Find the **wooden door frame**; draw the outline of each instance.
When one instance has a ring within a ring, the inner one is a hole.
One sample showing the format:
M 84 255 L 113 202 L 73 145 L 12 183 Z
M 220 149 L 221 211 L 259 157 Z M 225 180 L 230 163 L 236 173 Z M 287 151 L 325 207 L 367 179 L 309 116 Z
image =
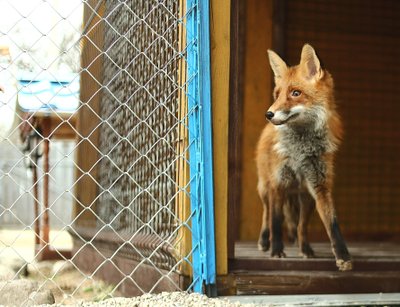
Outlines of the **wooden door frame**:
M 241 183 L 242 161 L 242 124 L 243 102 L 243 77 L 245 48 L 244 50 L 245 32 L 245 28 L 244 30 L 246 6 L 244 2 L 239 0 L 231 0 L 230 47 L 230 68 L 229 91 L 229 124 L 228 147 L 228 260 L 235 258 L 234 248 L 237 237 L 238 224 L 239 220 L 238 215 L 240 211 L 241 201 Z M 273 0 L 272 4 L 273 10 L 272 48 L 282 56 L 285 56 L 285 36 L 286 30 L 285 26 L 286 14 L 286 0 Z
M 230 45 L 230 63 L 229 94 L 229 112 L 228 153 L 228 245 L 228 259 L 234 258 L 234 245 L 237 237 L 238 213 L 240 209 L 241 191 L 241 168 L 242 154 L 241 150 L 242 132 L 242 109 L 243 105 L 242 101 L 243 93 L 242 79 L 243 65 L 243 54 L 244 50 L 243 46 L 244 36 L 243 25 L 245 5 L 241 0 L 231 0 Z

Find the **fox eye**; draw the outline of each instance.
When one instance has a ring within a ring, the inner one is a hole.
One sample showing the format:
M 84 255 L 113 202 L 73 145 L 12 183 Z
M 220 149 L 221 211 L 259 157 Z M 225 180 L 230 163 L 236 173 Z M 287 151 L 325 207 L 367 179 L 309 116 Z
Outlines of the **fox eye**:
M 296 97 L 300 96 L 302 92 L 299 90 L 294 90 L 291 92 L 291 96 Z

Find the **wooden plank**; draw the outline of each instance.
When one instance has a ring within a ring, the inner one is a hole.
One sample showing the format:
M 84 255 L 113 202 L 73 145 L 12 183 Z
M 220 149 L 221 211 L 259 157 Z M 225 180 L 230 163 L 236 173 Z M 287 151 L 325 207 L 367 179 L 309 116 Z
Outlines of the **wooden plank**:
M 227 274 L 229 275 L 217 276 L 217 290 L 218 296 L 229 296 L 236 295 L 236 287 L 235 282 L 236 284 L 235 276 L 232 274 Z
M 241 242 L 236 244 L 236 258 L 230 260 L 229 267 L 233 270 L 246 270 L 250 271 L 269 270 L 282 270 L 315 271 L 319 270 L 328 271 L 337 271 L 334 258 L 329 243 L 318 243 L 312 244 L 317 258 L 304 259 L 299 255 L 297 246 L 287 246 L 285 250 L 287 257 L 279 259 L 275 258 L 270 258 L 268 253 L 257 250 L 256 242 Z M 357 272 L 364 271 L 400 271 L 400 244 L 396 243 L 355 243 L 349 242 L 348 246 L 353 259 L 354 265 L 353 271 Z
M 176 273 L 154 267 L 150 262 L 139 262 L 132 259 L 128 259 L 120 249 L 117 251 L 109 248 L 110 244 L 104 244 L 96 243 L 96 248 L 92 245 L 87 245 L 76 236 L 73 236 L 74 244 L 73 259 L 74 263 L 81 271 L 92 274 L 94 278 L 99 278 L 111 284 L 118 285 L 116 290 L 126 296 L 134 296 L 141 295 L 145 292 L 159 293 L 165 291 L 177 291 L 187 289 L 191 280 Z M 113 262 L 104 262 L 105 258 L 113 259 Z M 125 278 L 129 276 L 132 278 Z
M 117 233 L 111 228 L 104 228 L 100 231 L 91 227 L 82 227 L 78 226 L 69 231 L 71 236 L 83 239 L 87 242 L 95 238 L 94 242 L 101 245 L 104 244 L 110 248 L 123 246 L 125 246 L 119 250 L 128 249 L 133 246 L 137 248 L 131 250 L 128 257 L 136 257 L 141 258 L 148 253 L 149 250 L 153 251 L 157 249 L 157 252 L 152 257 L 153 264 L 160 262 L 166 267 L 170 266 L 168 258 L 172 255 L 175 250 L 170 244 L 158 236 L 153 234 L 142 234 L 138 233 L 133 236 L 129 233 L 123 232 Z M 138 250 L 142 250 L 142 252 L 138 252 Z M 164 260 L 160 260 L 161 257 Z M 180 259 L 175 260 L 179 261 Z
M 285 44 L 286 38 L 286 0 L 273 0 L 273 14 L 272 37 L 272 46 L 273 50 L 279 54 L 283 58 L 285 58 L 286 52 L 286 42 Z
M 400 291 L 400 271 L 370 272 L 334 272 L 314 271 L 310 272 L 298 271 L 287 272 L 283 271 L 272 271 L 274 272 L 246 273 L 239 273 L 235 274 L 236 286 L 236 295 L 282 294 L 322 294 L 345 293 L 377 293 L 382 292 L 387 293 Z
M 50 128 L 49 137 L 58 139 L 67 140 L 73 140 L 77 137 L 76 133 L 77 117 L 75 113 L 65 112 L 58 112 L 51 110 L 53 111 L 44 111 L 26 112 L 22 112 L 21 118 L 26 116 L 35 120 L 40 127 L 47 121 L 51 122 L 50 123 Z
M 244 2 L 237 0 L 231 0 L 231 40 L 230 73 L 229 124 L 228 175 L 228 204 L 229 208 L 228 213 L 228 258 L 234 258 L 234 246 L 237 236 L 237 215 L 240 209 L 241 189 L 236 188 L 241 186 L 241 164 L 242 160 L 241 156 L 242 128 L 242 113 L 243 105 L 242 101 L 243 77 L 243 52 L 245 52 L 243 47 L 244 37 L 243 21 L 245 16 L 244 12 Z
M 297 63 L 302 45 L 306 42 L 310 43 L 315 47 L 323 62 L 334 78 L 339 112 L 343 119 L 345 130 L 344 140 L 339 149 L 336 161 L 334 197 L 336 209 L 341 229 L 346 239 L 363 236 L 367 240 L 375 239 L 386 240 L 400 237 L 400 218 L 398 174 L 400 170 L 398 157 L 400 150 L 399 143 L 392 141 L 400 137 L 400 125 L 397 116 L 400 110 L 396 97 L 397 87 L 400 81 L 400 65 L 398 32 L 400 25 L 398 15 L 400 1 L 371 1 L 368 6 L 361 1 L 299 1 L 287 1 L 286 31 L 287 59 L 289 63 Z M 310 235 L 320 234 L 325 235 L 325 231 L 316 213 L 308 226 Z M 381 113 L 373 115 L 368 111 L 376 105 L 378 100 Z M 380 75 L 378 83 L 376 77 Z
M 266 258 L 257 262 L 246 259 L 235 258 L 234 260 L 230 260 L 229 265 L 230 269 L 235 270 L 257 271 L 262 270 L 271 271 L 278 270 L 287 271 L 291 270 L 308 271 L 337 271 L 334 259 L 279 259 Z M 371 271 L 394 271 L 392 270 L 400 271 L 400 260 L 386 259 L 354 259 L 353 264 L 353 271 L 357 272 L 362 271 L 362 272 Z
M 86 3 L 84 7 L 84 26 L 87 31 L 82 39 L 82 58 L 81 89 L 80 96 L 81 104 L 77 116 L 77 128 L 78 136 L 76 150 L 77 151 L 76 160 L 77 165 L 76 174 L 74 216 L 80 216 L 75 222 L 82 226 L 94 226 L 96 222 L 96 217 L 94 213 L 98 195 L 97 178 L 97 172 L 99 156 L 97 148 L 99 141 L 100 110 L 102 73 L 103 63 L 101 53 L 103 46 L 103 41 L 104 25 L 100 18 L 104 15 L 105 6 L 104 2 L 99 6 L 99 11 L 95 13 L 92 8 L 97 7 L 98 0 L 91 0 Z M 90 207 L 91 210 L 85 210 Z
M 396 258 L 400 258 L 400 243 L 396 242 L 350 242 L 348 244 L 349 249 L 354 257 L 370 258 L 371 257 Z M 267 253 L 258 250 L 256 241 L 241 241 L 236 243 L 235 247 L 236 249 L 236 256 L 240 258 L 259 259 L 264 258 Z M 310 242 L 318 258 L 333 258 L 333 256 L 329 242 Z M 288 258 L 302 258 L 298 253 L 298 246 L 291 244 L 287 244 L 285 247 L 285 252 Z
M 175 199 L 175 212 L 177 212 L 180 221 L 187 221 L 190 216 L 190 205 L 189 188 L 184 188 L 187 186 L 190 179 L 188 160 L 188 153 L 187 148 L 189 143 L 188 136 L 188 114 L 187 90 L 186 86 L 184 86 L 187 80 L 187 72 L 186 61 L 183 57 L 179 62 L 178 71 L 178 77 L 180 88 L 178 94 L 179 107 L 178 114 L 179 123 L 178 130 L 178 135 L 177 152 L 180 157 L 176 160 L 177 173 L 176 171 L 177 192 L 176 190 L 177 196 Z M 191 242 L 191 231 L 187 226 L 182 225 L 175 240 L 178 252 L 176 256 L 177 259 L 181 259 L 188 256 L 192 247 Z M 186 33 L 185 29 L 186 19 L 184 17 L 186 13 L 186 0 L 180 0 L 180 18 L 183 18 L 183 22 L 179 27 L 179 50 L 182 51 L 186 48 Z M 188 262 L 182 261 L 179 266 L 178 270 L 183 274 L 187 276 L 192 275 L 192 267 Z
M 243 96 L 242 133 L 243 135 L 241 147 L 242 152 L 241 161 L 242 170 L 241 175 L 241 192 L 240 209 L 237 220 L 237 225 L 232 227 L 238 228 L 238 240 L 255 240 L 258 236 L 261 227 L 262 205 L 257 192 L 257 175 L 256 166 L 254 161 L 256 145 L 263 128 L 266 125 L 265 114 L 272 100 L 272 78 L 267 56 L 267 49 L 272 48 L 272 0 L 264 1 L 257 1 L 254 0 L 246 2 L 245 33 L 245 51 L 243 81 Z
M 218 292 L 220 296 L 233 295 L 284 295 L 307 294 L 335 294 L 358 293 L 393 293 L 400 292 L 400 271 L 352 272 L 308 271 L 290 271 L 248 272 L 239 271 L 223 276 L 219 276 L 217 280 Z
M 230 54 L 230 13 L 230 0 L 211 0 L 211 19 L 210 29 L 211 39 L 211 56 L 212 106 L 213 128 L 213 147 L 214 157 L 213 161 L 214 169 L 214 193 L 216 236 L 217 256 L 217 274 L 223 275 L 227 273 L 227 239 L 228 191 L 228 131 L 229 109 L 229 76 Z

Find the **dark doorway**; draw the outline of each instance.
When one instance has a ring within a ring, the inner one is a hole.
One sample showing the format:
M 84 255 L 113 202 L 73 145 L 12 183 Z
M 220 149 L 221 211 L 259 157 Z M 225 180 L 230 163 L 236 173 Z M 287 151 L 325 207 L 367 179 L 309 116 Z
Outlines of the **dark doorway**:
M 229 271 L 235 277 L 236 293 L 270 294 L 375 292 L 391 292 L 400 291 L 400 205 L 400 186 L 397 179 L 400 169 L 400 122 L 397 118 L 400 111 L 397 87 L 400 82 L 400 41 L 399 37 L 400 25 L 400 1 L 291 0 L 249 1 L 232 0 L 231 84 L 229 182 Z M 316 259 L 301 259 L 293 248 L 287 243 L 288 259 L 270 259 L 268 254 L 257 251 L 256 242 L 261 220 L 261 205 L 256 194 L 257 179 L 254 162 L 254 149 L 263 125 L 265 111 L 271 101 L 272 82 L 265 49 L 271 48 L 278 52 L 290 65 L 298 64 L 301 47 L 306 42 L 314 46 L 326 67 L 333 75 L 336 86 L 336 96 L 345 127 L 345 137 L 336 162 L 335 201 L 341 225 L 354 259 L 354 271 L 345 273 L 336 271 L 325 231 L 316 213 L 310 225 L 310 237 L 317 251 Z

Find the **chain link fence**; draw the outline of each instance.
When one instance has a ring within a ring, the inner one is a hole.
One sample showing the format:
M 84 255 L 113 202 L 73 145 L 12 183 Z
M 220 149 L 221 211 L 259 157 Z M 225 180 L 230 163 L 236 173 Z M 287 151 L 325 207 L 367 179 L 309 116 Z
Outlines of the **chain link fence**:
M 204 176 L 201 164 L 203 145 L 201 141 L 204 126 L 202 110 L 199 106 L 199 49 L 200 20 L 197 1 L 171 0 L 138 1 L 96 0 L 0 0 L 0 51 L 1 60 L 0 85 L 0 293 L 17 279 L 35 279 L 37 294 L 50 289 L 58 303 L 73 303 L 83 299 L 89 300 L 176 290 L 201 291 L 205 279 L 200 258 L 203 247 L 201 241 L 204 231 Z M 1 276 L 1 267 L 6 267 L 11 258 L 19 264 L 12 274 Z

